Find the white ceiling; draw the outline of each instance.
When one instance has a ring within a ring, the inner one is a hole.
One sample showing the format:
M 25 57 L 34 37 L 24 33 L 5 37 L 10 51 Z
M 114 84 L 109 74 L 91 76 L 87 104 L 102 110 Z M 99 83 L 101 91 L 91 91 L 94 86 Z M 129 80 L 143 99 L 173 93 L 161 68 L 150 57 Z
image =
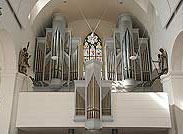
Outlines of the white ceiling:
M 37 16 L 31 17 L 35 19 L 33 21 L 32 19 L 33 25 L 33 27 L 34 31 L 38 33 L 38 32 L 50 22 L 52 14 L 55 12 L 59 12 L 63 14 L 65 16 L 68 23 L 72 23 L 74 21 L 78 20 L 82 20 L 83 18 L 80 12 L 79 8 L 82 10 L 85 15 L 87 19 L 97 19 L 103 15 L 106 10 L 105 14 L 102 18 L 103 20 L 108 21 L 111 23 L 116 24 L 118 15 L 124 13 L 128 12 L 129 13 L 136 18 L 143 24 L 147 24 L 149 20 L 148 17 L 147 8 L 143 5 L 148 5 L 146 1 L 146 4 L 139 4 L 140 1 L 145 1 L 143 0 L 123 0 L 123 4 L 121 4 L 116 0 L 67 0 L 65 4 L 62 0 L 50 0 L 38 14 L 37 12 Z M 36 14 L 33 10 L 31 14 Z M 35 12 L 40 10 L 37 9 Z

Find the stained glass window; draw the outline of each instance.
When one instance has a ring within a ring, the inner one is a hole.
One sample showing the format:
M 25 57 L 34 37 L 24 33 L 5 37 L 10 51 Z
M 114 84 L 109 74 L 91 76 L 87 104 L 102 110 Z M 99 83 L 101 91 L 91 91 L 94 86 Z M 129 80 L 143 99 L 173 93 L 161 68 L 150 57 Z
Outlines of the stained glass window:
M 95 33 L 91 33 L 87 35 L 84 41 L 84 62 L 88 61 L 89 60 L 95 59 L 100 62 L 102 62 L 102 44 L 101 40 L 97 34 Z

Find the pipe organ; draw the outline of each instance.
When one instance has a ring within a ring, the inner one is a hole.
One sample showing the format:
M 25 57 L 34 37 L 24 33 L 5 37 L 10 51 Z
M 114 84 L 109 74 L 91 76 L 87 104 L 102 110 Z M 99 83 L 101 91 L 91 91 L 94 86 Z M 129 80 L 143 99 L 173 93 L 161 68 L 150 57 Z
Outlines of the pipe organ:
M 139 84 L 151 80 L 151 63 L 149 43 L 148 38 L 140 37 L 139 29 L 133 27 L 131 16 L 127 14 L 121 15 L 118 17 L 118 21 L 117 28 L 114 32 L 112 38 L 105 39 L 104 44 L 106 45 L 98 45 L 102 48 L 96 48 L 95 52 L 92 47 L 87 47 L 83 50 L 87 50 L 81 58 L 81 52 L 81 45 L 80 38 L 73 38 L 70 30 L 66 26 L 66 22 L 65 18 L 60 14 L 56 13 L 53 17 L 52 28 L 46 28 L 46 37 L 38 37 L 37 42 L 35 54 L 35 66 L 34 64 L 35 81 L 40 82 L 47 83 L 41 85 L 48 85 L 51 89 L 55 88 L 68 87 L 73 84 L 73 80 L 77 80 L 83 76 L 78 75 L 83 73 L 80 64 L 83 64 L 83 61 L 79 59 L 85 59 L 85 61 L 97 58 L 103 65 L 102 80 L 122 81 L 123 88 L 135 88 Z M 130 59 L 130 57 L 136 55 L 137 58 L 134 60 Z M 99 50 L 104 52 L 97 54 Z M 87 35 L 87 39 L 91 39 Z M 97 42 L 100 44 L 102 41 Z M 95 49 L 96 45 L 93 44 Z
M 91 79 L 87 87 L 87 119 L 100 119 L 100 87 L 95 77 L 95 75 L 92 75 Z
M 35 59 L 36 61 L 40 61 L 36 64 L 35 65 L 34 69 L 35 67 L 35 75 L 36 73 L 35 77 L 35 80 L 38 81 L 43 81 L 43 77 L 44 73 L 43 71 L 44 69 L 44 65 L 43 67 L 44 63 L 45 51 L 45 40 L 44 38 L 40 38 L 39 36 L 37 43 L 40 45 L 37 45 Z
M 101 123 L 105 118 L 106 120 L 104 121 L 111 121 L 112 119 L 112 114 L 111 107 L 112 109 L 111 100 L 112 100 L 111 95 L 111 88 L 112 82 L 107 80 L 102 80 L 101 68 L 102 66 L 100 62 L 94 59 L 93 60 L 87 61 L 85 67 L 86 65 L 86 79 L 84 80 L 75 80 L 75 99 L 76 97 L 75 104 L 75 121 L 79 122 L 80 121 L 85 121 L 85 127 L 89 130 L 97 130 L 101 128 Z
M 151 72 L 152 74 L 151 68 L 151 64 L 150 51 L 148 39 L 149 38 L 139 37 L 139 29 L 134 29 L 132 25 L 132 21 L 130 16 L 126 14 L 123 15 L 120 15 L 118 19 L 118 28 L 114 32 L 113 38 L 111 38 L 105 41 L 106 49 L 106 61 L 108 61 L 107 66 L 106 79 L 116 81 L 122 81 L 126 82 L 130 85 L 129 81 L 133 81 L 132 83 L 136 85 L 140 82 L 150 81 L 151 79 Z M 137 60 L 131 60 L 130 57 L 134 55 L 137 56 Z
M 118 16 L 118 28 L 114 32 L 113 37 L 105 40 L 104 45 L 101 45 L 102 40 L 96 41 L 99 37 L 93 38 L 92 33 L 87 37 L 89 41 L 94 43 L 85 42 L 85 55 L 81 58 L 80 50 L 82 47 L 78 44 L 82 44 L 79 38 L 73 38 L 70 30 L 66 26 L 65 18 L 59 14 L 54 14 L 53 19 L 52 28 L 46 28 L 46 37 L 38 37 L 35 54 L 35 63 L 34 67 L 35 79 L 36 82 L 42 82 L 42 88 L 57 89 L 63 89 L 60 91 L 71 91 L 71 85 L 75 94 L 75 116 L 74 120 L 79 122 L 84 120 L 85 126 L 88 130 L 98 130 L 102 127 L 101 123 L 104 121 L 113 121 L 112 114 L 112 97 L 111 93 L 112 87 L 115 82 L 123 82 L 118 84 L 121 90 L 121 91 L 126 88 L 133 89 L 137 87 L 137 84 L 151 80 L 151 63 L 149 43 L 148 38 L 140 37 L 139 34 L 139 29 L 134 29 L 132 23 L 131 17 L 127 14 Z M 82 71 L 85 72 L 85 80 L 79 80 L 79 74 L 82 74 Z M 80 68 L 80 64 L 83 64 L 82 58 L 84 59 L 84 71 Z M 105 68 L 105 78 L 103 78 L 103 71 L 101 74 L 101 68 Z M 134 55 L 137 57 L 134 61 L 129 58 Z M 113 129 L 113 133 L 117 133 L 117 130 Z M 68 90 L 63 90 L 66 86 Z
M 100 129 L 101 111 L 101 72 L 101 67 L 100 63 L 99 63 L 95 60 L 91 60 L 86 63 L 86 73 L 85 88 L 86 94 L 85 98 L 86 104 L 86 110 L 85 108 L 86 114 L 86 122 L 85 122 L 87 130 L 88 129 Z
M 66 27 L 66 22 L 64 17 L 60 14 L 56 13 L 53 17 L 52 28 L 47 28 L 46 31 L 46 37 L 39 37 L 37 38 L 37 42 L 35 56 L 35 64 L 34 68 L 35 78 L 36 81 L 41 82 L 47 83 L 51 88 L 60 88 L 63 86 L 67 86 L 67 88 L 70 84 L 70 81 L 77 80 L 78 78 L 78 72 L 79 68 L 78 63 L 78 46 L 80 42 L 80 39 L 76 38 L 72 38 L 71 33 L 71 31 L 67 28 Z
M 127 79 L 133 78 L 133 69 L 132 62 L 129 58 L 132 54 L 133 56 L 133 49 L 132 34 L 131 35 L 132 31 L 132 22 L 130 18 L 130 16 L 126 15 L 122 15 L 124 16 L 119 16 L 118 25 L 119 31 L 121 32 L 120 35 L 120 48 L 121 48 L 120 50 L 122 63 L 122 67 L 121 67 L 123 71 L 123 78 L 124 80 Z

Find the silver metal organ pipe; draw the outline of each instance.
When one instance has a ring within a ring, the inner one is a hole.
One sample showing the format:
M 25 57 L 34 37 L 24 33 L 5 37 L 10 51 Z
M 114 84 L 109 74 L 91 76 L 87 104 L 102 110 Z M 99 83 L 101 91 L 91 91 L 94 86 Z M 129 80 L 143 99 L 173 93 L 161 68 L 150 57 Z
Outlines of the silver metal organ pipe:
M 121 15 L 119 16 L 118 25 L 119 29 L 121 34 L 120 33 L 121 47 L 122 48 L 121 51 L 122 55 L 121 56 L 122 66 L 123 74 L 124 74 L 122 79 L 129 79 L 133 78 L 133 67 L 131 59 L 130 61 L 130 56 L 133 55 L 133 47 L 132 36 L 133 38 L 132 31 L 132 24 L 131 17 L 129 15 L 125 14 L 126 15 Z
M 87 107 L 87 119 L 100 119 L 100 88 L 94 76 L 94 74 L 88 86 L 87 93 L 87 102 L 88 100 Z
M 54 58 L 56 59 L 52 60 L 52 66 L 53 68 L 51 73 L 52 79 L 56 78 L 57 79 L 63 79 L 63 65 L 64 61 L 63 63 L 64 58 L 63 53 L 63 48 L 64 48 L 63 46 L 65 34 L 66 23 L 65 18 L 62 14 L 58 13 L 55 13 L 53 16 L 53 20 L 52 25 L 54 33 L 53 34 L 52 52 L 52 57 L 56 57 Z
M 86 104 L 85 105 L 86 107 L 85 112 L 86 120 L 85 124 L 87 129 L 92 130 L 99 130 L 101 127 L 101 118 L 102 114 L 101 109 L 102 111 L 101 92 L 101 63 L 95 60 L 91 60 L 86 63 L 86 76 L 85 83 L 86 81 L 85 90 L 86 90 L 85 95 Z
M 53 60 L 53 67 L 52 74 L 52 78 L 59 78 L 59 66 L 60 52 L 60 47 L 59 38 L 60 38 L 59 34 L 59 30 L 58 28 L 55 32 L 54 36 L 54 40 L 52 48 L 52 58 L 54 56 L 58 58 L 55 60 Z
M 63 57 L 64 51 L 63 47 L 64 43 L 63 45 L 63 38 L 62 40 L 63 37 L 61 31 L 60 34 L 60 40 L 59 38 L 60 44 L 60 60 L 59 58 L 60 64 L 60 74 L 61 72 L 60 77 L 62 81 L 64 79 L 63 68 L 64 60 L 63 62 L 64 58 L 64 55 Z

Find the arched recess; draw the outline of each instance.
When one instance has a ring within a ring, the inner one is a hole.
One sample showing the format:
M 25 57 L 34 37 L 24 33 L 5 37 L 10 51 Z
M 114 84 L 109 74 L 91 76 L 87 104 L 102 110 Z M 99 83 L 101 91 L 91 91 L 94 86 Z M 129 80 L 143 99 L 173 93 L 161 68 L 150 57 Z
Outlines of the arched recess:
M 1 48 L 0 52 L 1 52 L 0 56 L 1 56 L 0 58 L 1 72 L 6 73 L 13 73 L 17 71 L 17 63 L 15 50 L 14 48 L 15 46 L 12 39 L 11 38 L 10 34 L 6 31 L 4 30 L 0 30 L 0 50 Z
M 172 50 L 171 63 L 171 67 L 173 72 L 182 72 L 183 70 L 183 31 L 179 33 L 175 40 L 175 42 Z
M 180 72 L 183 71 L 183 50 L 182 52 L 183 48 L 183 31 L 179 33 L 175 40 L 175 42 L 172 50 L 172 54 L 171 63 L 172 71 L 176 72 Z

